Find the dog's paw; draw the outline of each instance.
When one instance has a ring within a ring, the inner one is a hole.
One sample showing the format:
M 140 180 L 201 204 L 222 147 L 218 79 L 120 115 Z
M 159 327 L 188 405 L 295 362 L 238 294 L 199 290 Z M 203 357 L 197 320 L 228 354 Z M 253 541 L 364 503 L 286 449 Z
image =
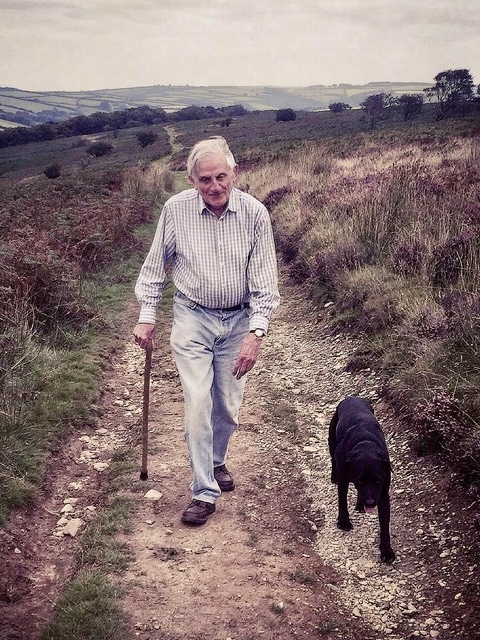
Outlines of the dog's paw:
M 337 527 L 342 530 L 346 531 L 350 531 L 354 528 L 349 518 L 345 519 L 339 519 L 337 522 Z
M 388 548 L 384 550 L 380 549 L 381 553 L 381 561 L 386 563 L 389 564 L 393 563 L 396 558 L 396 556 L 392 548 L 388 546 Z
M 358 502 L 357 503 L 355 507 L 355 511 L 362 513 L 365 513 L 365 510 L 364 505 Z

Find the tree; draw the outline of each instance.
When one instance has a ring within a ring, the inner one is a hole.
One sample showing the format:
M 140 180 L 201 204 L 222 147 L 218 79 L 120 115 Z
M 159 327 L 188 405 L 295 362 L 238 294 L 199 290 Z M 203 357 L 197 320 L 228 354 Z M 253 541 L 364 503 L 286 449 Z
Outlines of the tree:
M 466 69 L 451 70 L 443 71 L 435 76 L 435 85 L 424 89 L 425 95 L 430 99 L 436 99 L 438 104 L 438 119 L 449 117 L 462 110 L 464 111 L 468 104 L 473 98 L 473 80 L 470 71 Z
M 285 108 L 287 109 L 281 109 L 277 111 L 276 116 L 276 121 L 279 122 L 283 122 L 292 121 L 296 120 L 296 113 L 293 109 L 289 108 Z
M 367 98 L 359 105 L 365 112 L 370 125 L 372 128 L 381 120 L 385 117 L 385 110 L 395 105 L 396 104 L 396 100 L 393 95 L 389 94 L 381 93 L 367 96 Z
M 398 98 L 398 103 L 402 110 L 403 116 L 405 121 L 411 119 L 420 114 L 423 108 L 424 100 L 422 94 L 404 94 Z
M 334 102 L 336 103 L 331 103 L 328 108 L 334 113 L 338 113 L 346 111 L 351 109 L 351 106 L 348 104 L 340 102 Z
M 145 130 L 137 133 L 137 138 L 142 148 L 144 148 L 156 142 L 158 138 L 158 134 L 153 131 L 149 130 Z
M 94 157 L 100 157 L 109 154 L 113 149 L 113 144 L 103 141 L 99 141 L 94 143 L 87 147 L 86 152 L 90 155 Z

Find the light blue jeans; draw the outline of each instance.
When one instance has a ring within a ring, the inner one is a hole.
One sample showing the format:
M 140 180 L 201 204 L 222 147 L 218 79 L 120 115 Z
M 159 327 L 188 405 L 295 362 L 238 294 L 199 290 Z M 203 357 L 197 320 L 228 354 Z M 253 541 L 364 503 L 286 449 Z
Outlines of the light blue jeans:
M 249 329 L 248 311 L 244 309 L 232 312 L 223 312 L 203 308 L 178 292 L 174 295 L 174 308 L 171 344 L 183 391 L 185 408 L 185 438 L 188 448 L 193 478 L 190 486 L 194 498 L 212 503 L 222 494 L 213 474 L 214 466 L 224 465 L 230 438 L 238 425 L 238 414 L 243 397 L 246 375 L 239 381 L 232 374 L 233 367 L 243 341 Z

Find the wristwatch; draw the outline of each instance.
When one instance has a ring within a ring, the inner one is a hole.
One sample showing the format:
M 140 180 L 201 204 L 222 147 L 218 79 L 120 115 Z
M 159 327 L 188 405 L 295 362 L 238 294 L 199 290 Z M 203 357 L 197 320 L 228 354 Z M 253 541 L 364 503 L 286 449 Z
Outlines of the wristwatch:
M 255 334 L 256 337 L 261 338 L 265 336 L 266 334 L 264 330 L 262 329 L 254 329 L 249 332 Z

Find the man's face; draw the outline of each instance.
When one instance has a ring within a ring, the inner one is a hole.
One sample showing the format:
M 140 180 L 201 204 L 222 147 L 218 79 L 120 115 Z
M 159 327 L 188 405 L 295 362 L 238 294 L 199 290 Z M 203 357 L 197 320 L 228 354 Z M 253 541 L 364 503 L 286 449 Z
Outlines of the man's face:
M 222 214 L 228 202 L 238 171 L 238 167 L 231 169 L 228 165 L 225 157 L 221 154 L 208 154 L 196 162 L 192 176 L 189 177 L 190 182 L 198 191 L 211 211 L 218 216 Z

